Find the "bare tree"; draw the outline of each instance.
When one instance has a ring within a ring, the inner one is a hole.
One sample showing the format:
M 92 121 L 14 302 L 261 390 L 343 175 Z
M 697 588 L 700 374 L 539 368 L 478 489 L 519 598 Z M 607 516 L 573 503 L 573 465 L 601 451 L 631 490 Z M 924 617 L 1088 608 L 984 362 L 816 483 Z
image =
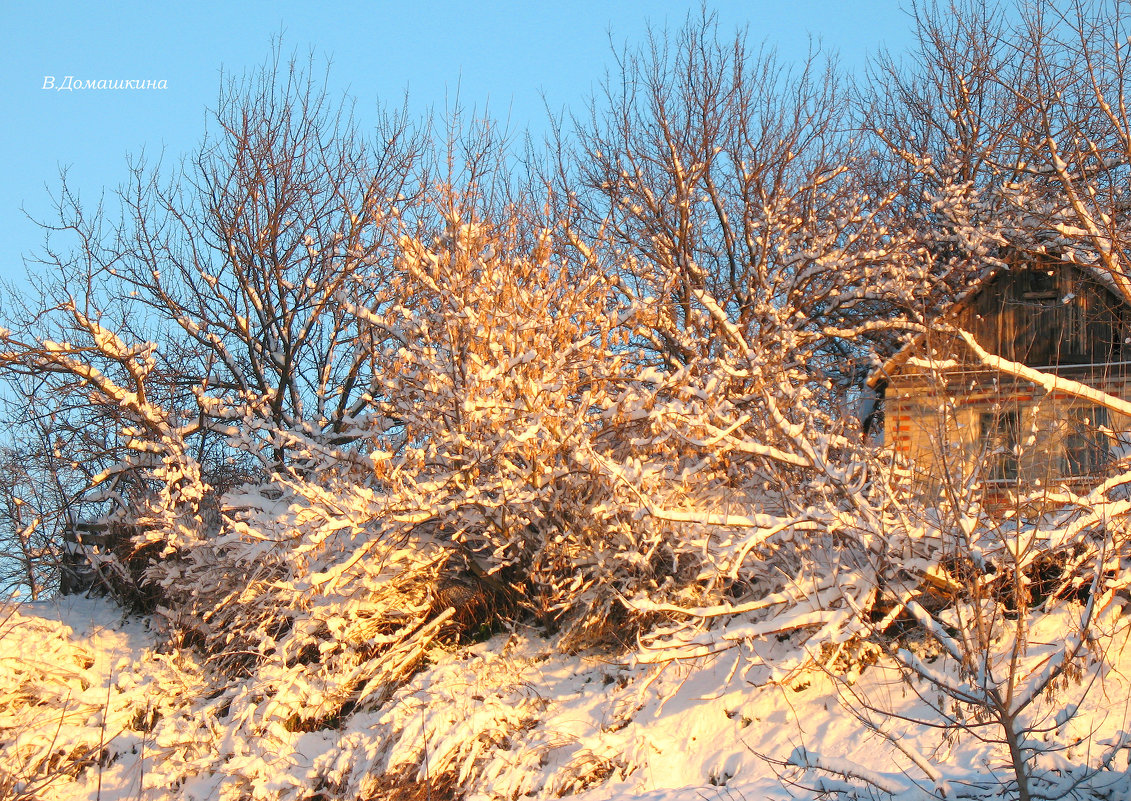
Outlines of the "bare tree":
M 347 453 L 372 412 L 373 348 L 355 344 L 371 333 L 341 307 L 342 298 L 365 301 L 388 283 L 388 233 L 399 226 L 398 211 L 415 202 L 427 181 L 426 130 L 414 127 L 403 110 L 385 114 L 371 137 L 360 135 L 346 101 L 333 102 L 325 80 L 313 75 L 313 62 L 285 61 L 277 48 L 259 73 L 224 80 L 208 134 L 198 151 L 171 174 L 138 160 L 117 196 L 121 215 L 116 221 L 103 203 L 90 209 L 63 184 L 57 199 L 57 221 L 44 224 L 47 241 L 27 296 L 12 297 L 0 355 L 14 396 L 50 424 L 52 447 L 68 453 L 60 471 L 75 509 L 85 516 L 113 510 L 137 521 L 141 500 L 170 485 L 194 509 L 213 484 L 219 490 L 245 476 L 303 467 L 314 451 Z
M 129 225 L 112 255 L 121 284 L 172 335 L 170 361 L 179 374 L 173 381 L 196 392 L 203 415 L 219 421 L 254 397 L 263 441 L 274 465 L 287 464 L 288 435 L 320 441 L 330 447 L 350 441 L 352 420 L 363 413 L 371 365 L 358 360 L 368 351 L 351 345 L 366 333 L 339 308 L 338 297 L 370 292 L 388 282 L 388 231 L 399 210 L 411 205 L 425 180 L 423 134 L 414 130 L 403 111 L 383 115 L 372 138 L 361 138 L 345 101 L 332 102 L 324 84 L 311 75 L 311 65 L 283 64 L 277 50 L 271 63 L 251 78 L 229 79 L 221 90 L 209 136 L 175 182 L 167 186 L 137 168 L 124 196 Z
M 814 354 L 820 351 L 826 376 L 836 376 L 841 391 L 858 379 L 851 374 L 863 352 L 850 338 L 825 335 L 824 329 L 844 328 L 891 315 L 892 307 L 871 290 L 905 268 L 888 248 L 877 247 L 882 232 L 895 233 L 900 224 L 889 214 L 899 183 L 877 191 L 868 179 L 864 156 L 853 140 L 850 92 L 833 58 L 815 50 L 800 66 L 784 65 L 769 48 L 753 49 L 742 32 L 730 39 L 720 34 L 716 19 L 705 11 L 675 32 L 651 32 L 644 48 L 619 52 L 616 70 L 607 75 L 585 118 L 575 121 L 574 181 L 567 181 L 577 220 L 591 231 L 602 230 L 612 251 L 621 250 L 663 270 L 669 284 L 651 287 L 639 276 L 629 276 L 640 292 L 663 297 L 675 329 L 656 333 L 655 349 L 672 364 L 684 364 L 713 351 L 695 352 L 690 343 L 725 343 L 719 322 L 705 323 L 715 336 L 704 336 L 696 293 L 709 292 L 729 323 L 753 340 L 776 337 L 786 316 L 800 311 L 805 322 L 791 321 Z M 875 327 L 857 332 L 860 338 L 878 336 Z

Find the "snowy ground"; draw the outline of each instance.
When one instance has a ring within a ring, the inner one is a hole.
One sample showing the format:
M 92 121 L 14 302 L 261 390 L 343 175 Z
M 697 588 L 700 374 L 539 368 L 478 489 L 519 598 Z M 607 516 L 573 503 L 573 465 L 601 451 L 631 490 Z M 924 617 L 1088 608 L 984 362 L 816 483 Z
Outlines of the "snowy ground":
M 642 665 L 596 653 L 565 655 L 531 632 L 513 632 L 467 648 L 430 653 L 430 664 L 376 709 L 356 712 L 335 726 L 307 732 L 278 731 L 268 752 L 258 752 L 239 738 L 240 717 L 257 713 L 228 699 L 225 717 L 215 712 L 217 701 L 200 697 L 207 668 L 183 654 L 158 654 L 144 619 L 123 620 L 117 609 L 102 600 L 68 599 L 6 607 L 0 617 L 0 761 L 12 797 L 82 800 L 238 797 L 242 786 L 231 776 L 258 776 L 252 798 L 315 798 L 314 789 L 337 775 L 340 787 L 357 787 L 353 797 L 381 797 L 380 786 L 365 778 L 382 772 L 423 781 L 437 775 L 474 788 L 471 799 L 574 794 L 583 801 L 642 798 L 658 801 L 791 798 L 780 777 L 799 778 L 798 771 L 779 765 L 801 750 L 820 755 L 826 764 L 856 771 L 910 799 L 940 787 L 845 709 L 864 700 L 899 714 L 914 713 L 921 703 L 882 662 L 865 668 L 853 685 L 840 685 L 813 669 L 773 684 L 751 651 L 734 649 L 700 662 Z M 1075 717 L 1068 721 L 1061 706 L 1049 706 L 1046 741 L 1065 745 L 1057 757 L 1067 764 L 1085 759 L 1129 727 L 1128 650 L 1116 641 Z M 969 736 L 949 742 L 942 731 L 903 724 L 907 748 L 957 786 L 1000 769 L 991 747 Z M 1057 642 L 1057 621 L 1050 615 L 1045 630 L 1034 629 L 1032 642 Z M 1119 772 L 1111 798 L 1125 797 L 1125 772 Z M 1080 688 L 1065 688 L 1059 700 L 1069 701 Z M 795 796 L 813 796 L 794 786 Z

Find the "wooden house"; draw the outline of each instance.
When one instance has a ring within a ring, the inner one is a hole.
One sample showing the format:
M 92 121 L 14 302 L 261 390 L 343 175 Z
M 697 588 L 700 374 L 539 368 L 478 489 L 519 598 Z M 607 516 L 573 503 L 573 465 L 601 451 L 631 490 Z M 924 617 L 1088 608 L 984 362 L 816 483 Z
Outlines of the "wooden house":
M 1131 431 L 1131 417 L 1099 403 L 1078 390 L 1079 384 L 1131 401 L 1131 302 L 1103 272 L 1044 256 L 986 270 L 925 333 L 916 337 L 867 380 L 881 401 L 884 441 L 909 458 L 915 480 L 936 488 L 978 485 L 993 493 L 1093 483 L 1113 468 Z M 984 358 L 958 332 L 967 331 L 981 350 L 1000 359 Z M 1016 364 L 1039 371 L 1018 378 Z M 1069 381 L 1048 381 L 1049 376 Z

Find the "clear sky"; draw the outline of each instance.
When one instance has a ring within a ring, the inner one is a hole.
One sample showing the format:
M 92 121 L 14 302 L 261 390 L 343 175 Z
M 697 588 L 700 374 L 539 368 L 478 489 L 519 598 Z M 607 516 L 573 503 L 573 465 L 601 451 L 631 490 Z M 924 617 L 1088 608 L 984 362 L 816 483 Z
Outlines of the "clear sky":
M 286 50 L 313 48 L 320 59 L 331 59 L 333 84 L 354 95 L 362 124 L 380 103 L 400 104 L 407 92 L 411 111 L 442 110 L 458 89 L 462 105 L 510 119 L 512 129 L 542 129 L 547 107 L 578 109 L 611 62 L 611 45 L 642 43 L 647 25 L 677 27 L 700 0 L 580 0 L 497 2 L 490 0 L 410 0 L 340 3 L 290 2 L 94 3 L 1 1 L 0 106 L 5 112 L 0 134 L 4 171 L 0 186 L 0 281 L 19 281 L 24 274 L 23 257 L 42 246 L 42 233 L 23 213 L 42 218 L 50 211 L 49 192 L 58 188 L 60 168 L 68 168 L 69 183 L 91 205 L 125 178 L 127 155 L 140 153 L 175 160 L 195 146 L 204 130 L 204 109 L 215 99 L 221 70 L 238 73 L 261 64 L 280 33 Z M 844 65 L 855 70 L 881 44 L 898 53 L 910 40 L 909 19 L 896 0 L 719 0 L 707 6 L 718 13 L 724 33 L 746 26 L 751 41 L 771 44 L 785 60 L 802 59 L 814 41 L 839 54 Z M 78 80 L 165 80 L 167 89 L 58 91 L 42 88 L 48 75 L 60 86 L 68 74 Z

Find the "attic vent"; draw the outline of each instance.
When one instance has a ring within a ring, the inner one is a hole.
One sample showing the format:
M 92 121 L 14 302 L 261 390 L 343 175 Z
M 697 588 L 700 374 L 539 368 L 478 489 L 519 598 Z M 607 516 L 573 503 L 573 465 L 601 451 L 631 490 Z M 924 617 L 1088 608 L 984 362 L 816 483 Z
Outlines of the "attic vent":
M 1059 298 L 1059 292 L 1055 272 L 1033 271 L 1027 274 L 1028 279 L 1026 287 L 1022 290 L 1021 296 L 1024 301 L 1046 303 L 1055 303 Z

